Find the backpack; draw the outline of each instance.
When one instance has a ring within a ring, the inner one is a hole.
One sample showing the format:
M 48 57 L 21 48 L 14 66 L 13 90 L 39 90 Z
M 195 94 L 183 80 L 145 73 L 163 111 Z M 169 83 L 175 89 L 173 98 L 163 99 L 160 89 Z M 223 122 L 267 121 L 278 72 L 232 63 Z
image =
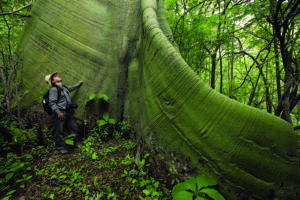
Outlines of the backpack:
M 51 116 L 52 114 L 52 109 L 49 104 L 49 91 L 51 90 L 49 90 L 43 95 L 42 99 L 42 103 L 44 111 L 46 111 L 48 114 L 49 115 Z M 61 93 L 63 89 L 59 87 L 54 87 L 57 89 L 58 93 L 57 102 L 60 97 L 61 95 Z M 64 86 L 63 84 L 62 86 L 66 88 L 65 84 Z

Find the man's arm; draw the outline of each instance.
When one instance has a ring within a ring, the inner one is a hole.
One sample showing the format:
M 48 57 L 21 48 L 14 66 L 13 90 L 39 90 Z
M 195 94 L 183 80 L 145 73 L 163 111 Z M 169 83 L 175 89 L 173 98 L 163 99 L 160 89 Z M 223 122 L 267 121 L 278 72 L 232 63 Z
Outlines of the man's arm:
M 84 82 L 80 81 L 78 83 L 73 86 L 69 86 L 71 87 L 67 86 L 68 91 L 71 92 L 79 88 L 83 83 Z
M 58 115 L 61 114 L 61 111 L 59 110 L 57 105 L 58 101 L 58 92 L 57 88 L 53 87 L 51 89 L 50 87 L 49 96 L 49 104 L 53 112 L 54 112 Z

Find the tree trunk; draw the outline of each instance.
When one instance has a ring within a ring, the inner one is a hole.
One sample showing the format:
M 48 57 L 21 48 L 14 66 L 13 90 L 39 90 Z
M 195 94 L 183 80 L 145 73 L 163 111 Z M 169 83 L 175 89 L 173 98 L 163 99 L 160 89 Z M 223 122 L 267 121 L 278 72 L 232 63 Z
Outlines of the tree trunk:
M 297 154 L 297 143 L 292 126 L 280 119 L 269 114 L 234 101 L 212 89 L 194 73 L 182 58 L 177 48 L 173 47 L 171 31 L 165 18 L 164 1 L 158 0 L 112 0 L 90 1 L 90 5 L 80 0 L 67 1 L 59 0 L 54 1 L 38 0 L 32 10 L 31 17 L 27 22 L 24 34 L 18 48 L 24 50 L 24 56 L 22 73 L 23 107 L 30 108 L 39 96 L 42 89 L 47 87 L 40 84 L 46 74 L 55 71 L 62 73 L 62 77 L 69 85 L 81 79 L 86 83 L 71 98 L 82 107 L 77 111 L 77 117 L 83 119 L 83 103 L 88 94 L 101 92 L 106 93 L 111 99 L 108 109 L 111 117 L 118 120 L 125 119 L 134 127 L 138 140 L 136 161 L 148 150 L 152 153 L 154 164 L 163 161 L 170 167 L 175 167 L 181 174 L 196 175 L 205 170 L 216 178 L 222 178 L 223 184 L 237 191 L 250 190 L 254 195 L 265 199 L 274 193 L 281 198 L 282 184 L 287 188 L 300 188 L 295 185 L 300 176 L 299 165 Z M 87 116 L 94 116 L 94 112 L 100 107 L 96 102 L 90 105 L 91 109 Z M 283 194 L 295 199 L 295 191 Z M 79 11 L 78 17 L 73 16 Z
M 281 118 L 292 124 L 292 121 L 290 113 L 290 108 L 289 110 L 290 104 L 289 98 L 290 94 L 290 89 L 292 85 L 292 77 L 291 72 L 292 74 L 291 66 L 291 62 L 290 58 L 289 53 L 285 45 L 285 40 L 284 38 L 280 38 L 279 40 L 280 44 L 280 49 L 283 62 L 283 65 L 285 69 L 284 86 L 284 93 L 282 97 L 283 101 L 282 100 L 283 110 Z
M 223 66 L 221 53 L 221 49 L 219 48 L 220 63 L 220 92 L 222 95 L 223 91 Z
M 217 53 L 213 53 L 211 57 L 212 62 L 211 77 L 211 88 L 214 89 L 215 89 L 215 81 L 216 65 L 216 59 Z
M 280 71 L 279 58 L 278 53 L 279 55 L 278 48 L 277 40 L 275 37 L 274 42 L 274 48 L 275 58 L 276 74 L 276 81 L 277 95 L 278 103 L 280 102 L 281 96 L 281 82 L 280 84 L 281 78 Z M 273 27 L 273 33 L 275 36 L 275 32 L 274 34 L 275 29 Z

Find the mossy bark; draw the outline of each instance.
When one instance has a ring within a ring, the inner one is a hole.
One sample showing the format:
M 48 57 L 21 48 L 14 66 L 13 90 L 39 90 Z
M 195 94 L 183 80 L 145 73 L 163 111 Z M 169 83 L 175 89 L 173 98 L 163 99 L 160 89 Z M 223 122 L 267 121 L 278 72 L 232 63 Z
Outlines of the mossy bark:
M 18 48 L 19 55 L 23 62 L 19 69 L 22 76 L 23 108 L 30 108 L 40 96 L 40 91 L 48 86 L 44 83 L 44 76 L 55 71 L 59 72 L 68 85 L 82 79 L 85 83 L 72 98 L 79 106 L 76 116 L 82 119 L 84 115 L 84 100 L 90 93 L 105 92 L 111 99 L 109 110 L 111 117 L 121 120 L 128 120 L 136 129 L 140 144 L 139 153 L 146 148 L 154 148 L 162 158 L 168 158 L 166 162 L 176 167 L 170 158 L 174 155 L 173 161 L 184 160 L 193 170 L 189 173 L 199 173 L 204 165 L 209 167 L 210 173 L 223 178 L 228 184 L 240 189 L 252 192 L 256 196 L 264 198 L 274 193 L 278 196 L 295 196 L 300 175 L 297 147 L 297 142 L 292 127 L 284 121 L 267 113 L 242 104 L 223 96 L 205 84 L 190 68 L 182 58 L 172 39 L 172 35 L 165 17 L 164 0 L 96 0 L 84 1 L 74 0 L 70 1 L 62 0 L 39 0 L 32 10 L 31 17 L 27 22 L 24 33 Z M 91 110 L 100 113 L 96 104 L 91 104 Z

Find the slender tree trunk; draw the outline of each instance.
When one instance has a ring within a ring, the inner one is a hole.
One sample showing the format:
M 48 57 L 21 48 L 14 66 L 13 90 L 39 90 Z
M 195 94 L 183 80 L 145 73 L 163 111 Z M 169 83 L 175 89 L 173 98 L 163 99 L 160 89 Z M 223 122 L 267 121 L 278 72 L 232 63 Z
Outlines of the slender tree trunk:
M 229 96 L 231 97 L 233 96 L 232 91 L 233 93 L 233 79 L 234 73 L 233 75 L 234 63 L 234 55 L 232 52 L 232 55 L 230 65 L 230 77 L 229 81 L 230 79 Z M 233 41 L 232 43 L 232 47 L 234 47 Z
M 8 112 L 10 112 L 10 108 L 9 93 L 9 88 L 7 84 L 5 83 L 7 83 L 4 72 L 4 68 L 2 64 L 2 62 L 0 59 L 0 69 L 1 77 L 4 88 L 4 96 L 6 103 L 6 108 Z M 8 124 L 9 125 L 10 123 L 10 117 L 11 119 L 10 115 L 7 115 L 8 119 L 7 118 Z
M 209 76 L 209 80 L 211 80 L 211 71 L 210 67 L 211 63 L 211 60 L 209 60 L 208 70 Z M 211 58 L 211 57 L 210 56 L 210 58 Z
M 280 69 L 279 58 L 278 53 L 279 55 L 278 49 L 277 38 L 275 38 L 274 41 L 274 46 L 275 58 L 276 74 L 276 82 L 277 94 L 277 98 L 278 102 L 280 102 L 281 96 L 281 86 L 280 79 L 281 81 Z M 275 36 L 275 30 L 273 26 L 273 33 Z
M 212 69 L 211 84 L 211 88 L 215 89 L 216 70 L 216 61 L 217 53 L 220 48 L 221 44 L 220 40 L 221 30 L 222 21 L 221 20 L 221 15 L 224 15 L 225 13 L 226 7 L 225 5 L 225 9 L 221 14 L 221 6 L 220 1 L 218 1 L 219 11 L 219 18 L 218 27 L 217 38 L 217 42 L 216 47 L 212 53 L 211 57 L 212 59 Z
M 228 91 L 228 95 L 230 95 L 230 88 L 231 90 L 230 85 L 230 81 L 229 83 L 230 77 L 230 59 L 228 59 L 227 66 L 227 81 L 228 79 L 227 83 L 227 87 L 226 87 Z
M 260 72 L 260 73 L 263 79 L 265 87 L 266 99 L 266 105 L 267 111 L 268 113 L 272 113 L 272 103 L 270 99 L 270 95 L 268 83 L 267 79 L 267 75 L 265 76 L 263 72 L 262 67 L 259 68 Z
M 11 9 L 12 15 L 11 14 L 12 18 L 12 62 L 15 75 L 15 84 L 16 96 L 17 108 L 18 116 L 17 114 L 18 119 L 19 129 L 19 136 L 21 148 L 21 153 L 22 157 L 24 155 L 23 148 L 22 131 L 22 127 L 20 113 L 19 101 L 18 94 L 18 81 L 16 65 L 16 60 L 14 50 L 14 12 L 13 14 L 14 6 L 14 0 L 12 0 L 12 5 Z
M 211 77 L 211 88 L 215 89 L 215 80 L 216 66 L 216 61 L 217 53 L 213 53 L 211 57 L 212 61 Z
M 221 52 L 221 48 L 219 48 L 220 63 L 220 91 L 221 95 L 223 92 L 222 88 L 223 90 L 223 70 L 222 59 Z
M 258 86 L 258 83 L 260 79 L 261 74 L 259 74 L 259 75 L 254 86 L 253 85 L 253 89 L 250 96 L 248 103 L 248 104 L 250 107 L 254 99 L 257 86 Z

